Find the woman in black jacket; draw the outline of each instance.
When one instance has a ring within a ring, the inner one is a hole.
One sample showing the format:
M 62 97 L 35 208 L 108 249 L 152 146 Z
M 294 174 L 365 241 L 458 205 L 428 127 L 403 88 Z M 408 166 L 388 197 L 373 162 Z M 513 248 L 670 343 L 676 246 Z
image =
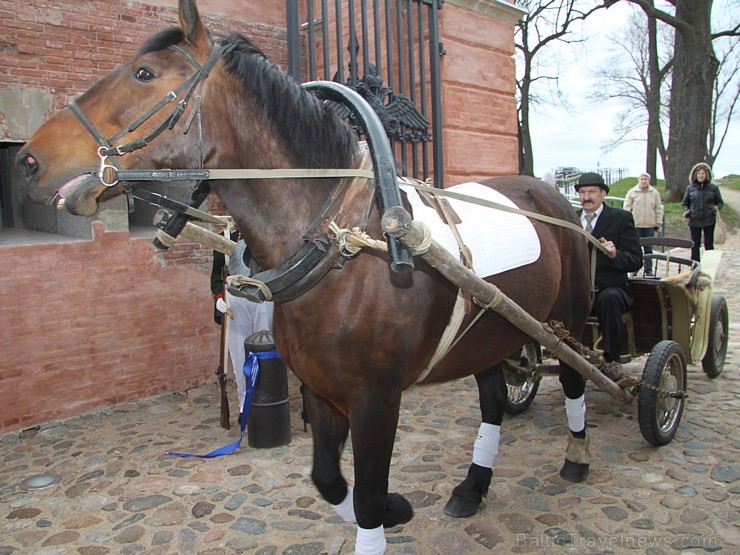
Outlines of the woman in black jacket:
M 692 260 L 700 261 L 700 249 L 702 234 L 704 234 L 704 246 L 706 251 L 714 249 L 713 242 L 714 230 L 718 212 L 724 205 L 718 186 L 712 183 L 712 174 L 710 166 L 706 163 L 700 162 L 693 167 L 690 173 L 689 185 L 686 189 L 682 204 L 684 211 L 683 216 L 687 218 L 693 244 L 691 255 Z

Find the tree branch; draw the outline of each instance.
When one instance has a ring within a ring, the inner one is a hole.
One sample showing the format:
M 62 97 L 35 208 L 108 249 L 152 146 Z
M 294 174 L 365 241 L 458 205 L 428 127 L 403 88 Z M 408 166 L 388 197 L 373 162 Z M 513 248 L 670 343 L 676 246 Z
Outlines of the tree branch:
M 731 36 L 740 36 L 740 23 L 734 26 L 734 28 L 718 32 L 711 35 L 712 40 L 720 37 Z
M 658 9 L 653 5 L 652 0 L 627 0 L 627 1 L 640 7 L 648 17 L 653 17 L 677 29 L 682 33 L 692 33 L 693 31 L 692 27 L 685 22 L 664 11 Z M 672 1 L 671 4 L 676 5 Z

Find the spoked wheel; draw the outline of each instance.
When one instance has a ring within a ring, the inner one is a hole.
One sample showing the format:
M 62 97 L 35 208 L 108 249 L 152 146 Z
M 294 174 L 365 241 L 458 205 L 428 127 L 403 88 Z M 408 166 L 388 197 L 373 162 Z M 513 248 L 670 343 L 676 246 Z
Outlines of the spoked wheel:
M 676 341 L 664 340 L 655 345 L 649 355 L 643 371 L 642 381 L 663 391 L 659 392 L 642 386 L 639 392 L 638 417 L 641 434 L 650 443 L 657 446 L 664 445 L 670 442 L 678 429 L 685 403 L 685 399 L 668 395 L 666 392 L 685 392 L 687 381 L 687 366 L 685 353 L 680 345 Z
M 535 340 L 531 340 L 524 345 L 518 359 L 518 365 L 513 365 L 510 361 L 504 362 L 504 370 L 507 387 L 507 396 L 505 412 L 510 415 L 516 415 L 526 411 L 533 401 L 538 389 L 541 378 L 536 369 L 536 365 L 541 362 L 541 350 L 539 345 Z
M 728 308 L 725 298 L 714 294 L 712 297 L 709 327 L 707 339 L 707 350 L 702 362 L 702 367 L 707 376 L 714 378 L 719 376 L 722 372 L 725 361 L 728 343 L 728 333 L 729 325 Z

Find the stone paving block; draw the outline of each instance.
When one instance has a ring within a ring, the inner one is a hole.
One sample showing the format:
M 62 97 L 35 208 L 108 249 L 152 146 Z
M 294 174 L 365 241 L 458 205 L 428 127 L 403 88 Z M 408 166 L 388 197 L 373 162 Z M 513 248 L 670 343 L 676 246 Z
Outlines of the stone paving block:
M 640 434 L 635 403 L 624 405 L 589 384 L 587 388 L 588 422 L 594 458 L 590 477 L 583 485 L 564 482 L 558 476 L 567 438 L 562 393 L 556 377 L 544 377 L 536 400 L 524 414 L 505 418 L 491 489 L 478 514 L 468 519 L 451 519 L 442 510 L 454 486 L 465 477 L 480 419 L 475 382 L 469 378 L 446 384 L 413 388 L 404 395 L 391 469 L 390 490 L 406 495 L 416 511 L 413 521 L 387 531 L 388 554 L 409 555 L 487 553 L 583 554 L 604 553 L 740 553 L 740 390 L 740 236 L 728 238 L 714 290 L 727 298 L 731 319 L 729 351 L 723 374 L 712 381 L 697 364 L 689 368 L 690 395 L 677 437 L 666 447 L 650 447 Z M 251 449 L 244 444 L 234 455 L 215 459 L 177 459 L 164 455 L 168 450 L 205 452 L 238 439 L 238 429 L 225 431 L 218 427 L 219 391 L 214 383 L 179 393 L 115 405 L 107 410 L 0 436 L 0 553 L 78 553 L 84 555 L 115 553 L 168 553 L 353 554 L 356 526 L 341 521 L 316 491 L 310 480 L 312 447 L 299 416 L 302 406 L 296 378 L 289 376 L 292 443 L 276 449 Z M 51 488 L 31 492 L 20 489 L 22 479 L 45 471 L 61 475 L 61 482 Z M 349 444 L 341 462 L 346 477 L 352 482 L 353 466 Z M 638 372 L 645 361 L 637 360 L 629 366 Z

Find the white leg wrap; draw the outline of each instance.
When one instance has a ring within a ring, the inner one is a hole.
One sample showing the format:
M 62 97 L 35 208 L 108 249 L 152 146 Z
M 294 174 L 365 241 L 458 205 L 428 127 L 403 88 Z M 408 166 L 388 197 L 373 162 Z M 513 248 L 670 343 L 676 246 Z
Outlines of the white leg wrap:
M 339 504 L 335 505 L 331 505 L 337 514 L 346 522 L 356 522 L 356 520 L 353 503 L 353 488 L 347 485 L 347 494 L 344 500 Z
M 586 396 L 582 395 L 576 399 L 570 399 L 566 397 L 565 402 L 565 409 L 570 431 L 575 432 L 579 432 L 585 429 L 585 416 L 586 412 L 585 397 Z
M 382 525 L 374 529 L 365 529 L 358 527 L 356 539 L 355 555 L 381 555 L 385 553 L 386 547 L 386 542 Z
M 474 444 L 473 461 L 476 465 L 486 468 L 492 468 L 494 459 L 498 452 L 499 441 L 500 437 L 500 426 L 486 423 L 481 423 L 479 429 L 477 437 Z

